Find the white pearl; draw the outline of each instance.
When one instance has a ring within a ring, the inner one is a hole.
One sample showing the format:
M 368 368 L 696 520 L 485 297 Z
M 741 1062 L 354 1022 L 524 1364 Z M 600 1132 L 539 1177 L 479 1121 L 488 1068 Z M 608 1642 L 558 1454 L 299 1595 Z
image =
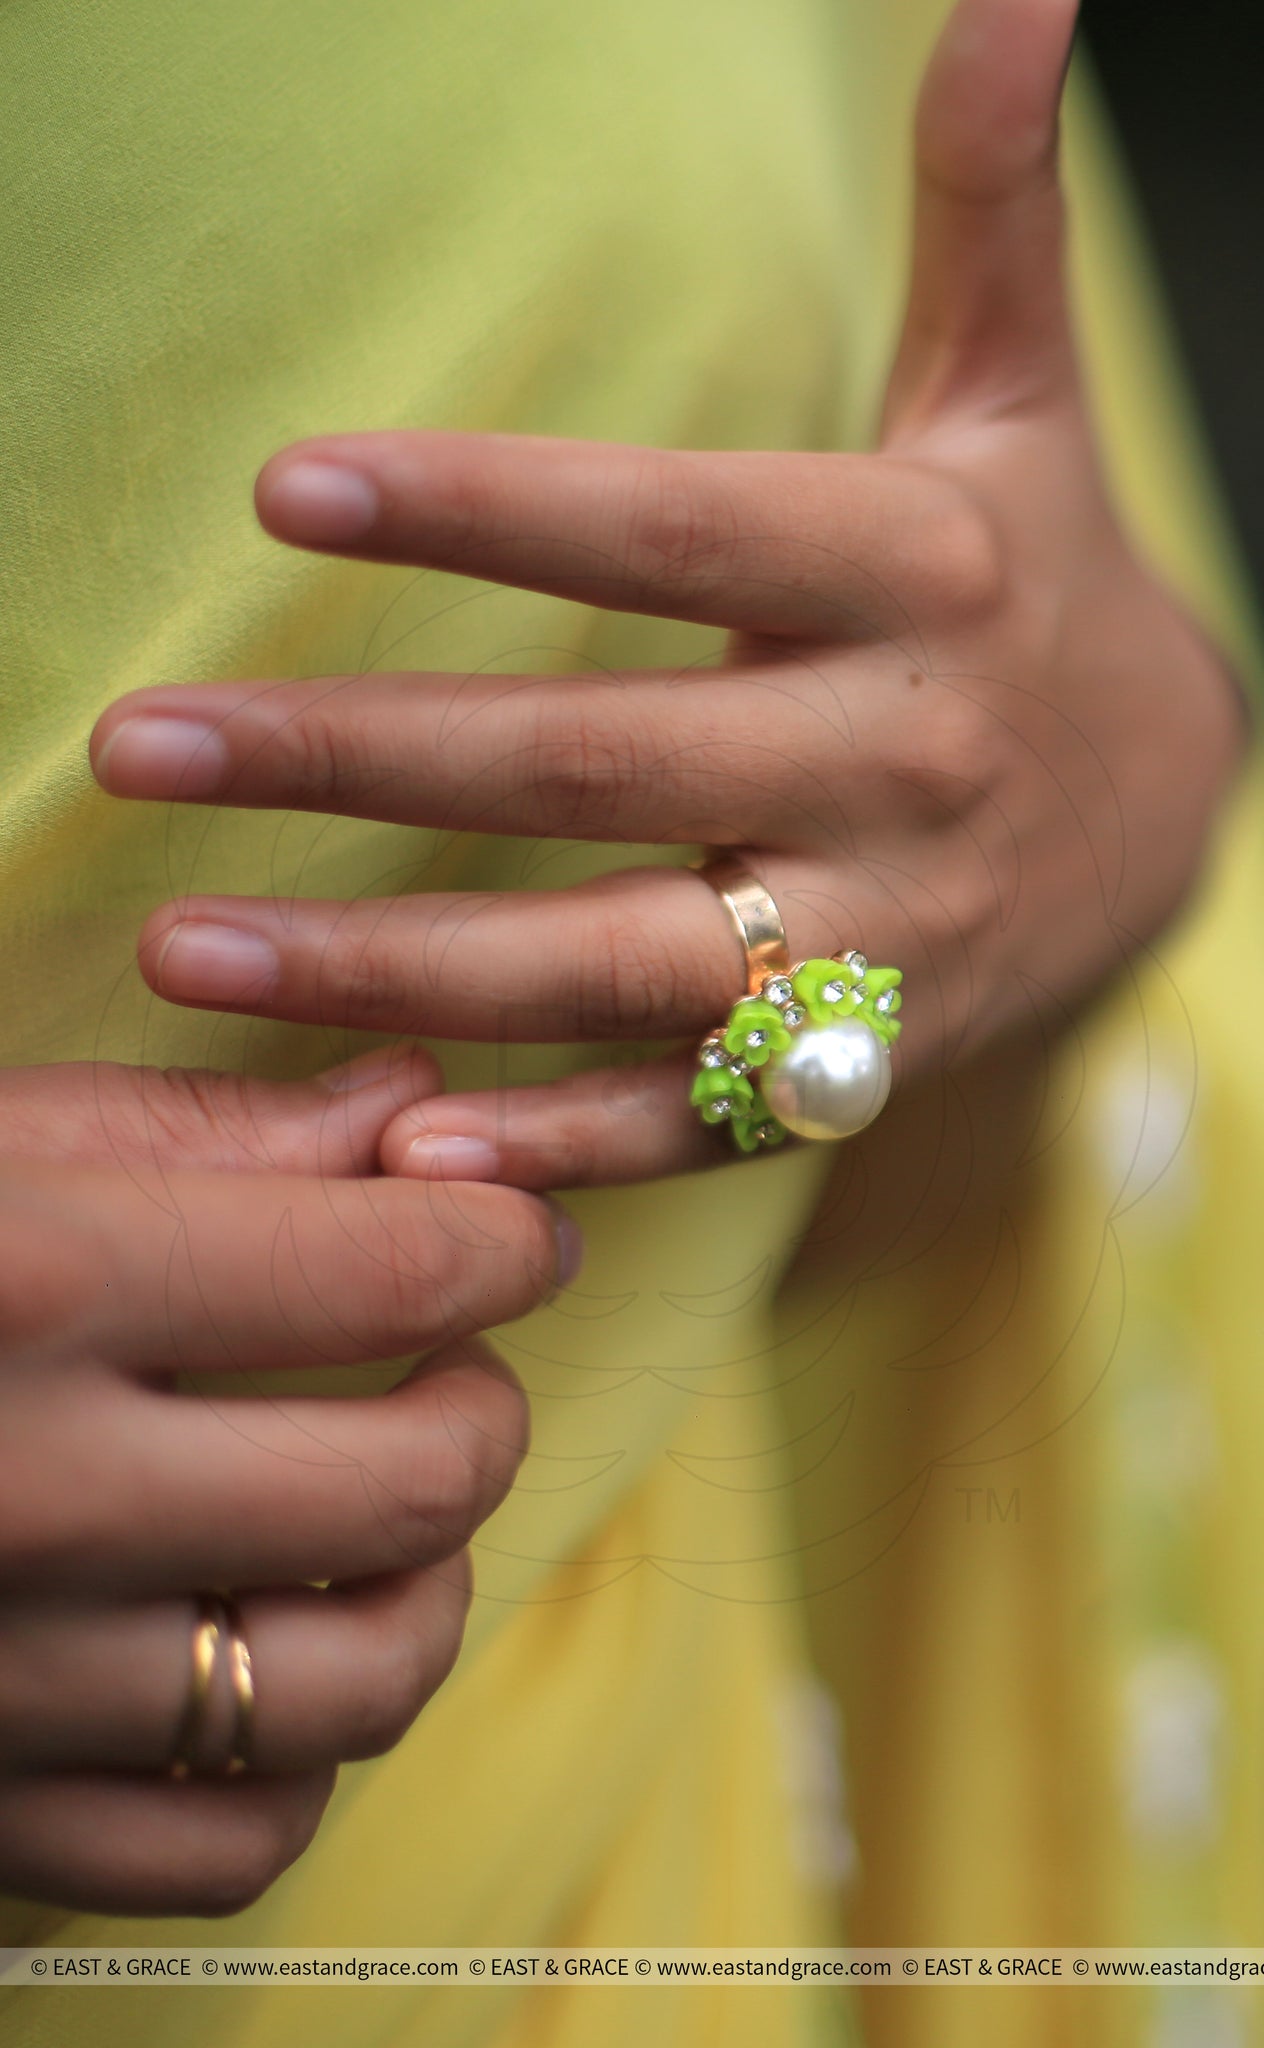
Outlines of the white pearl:
M 864 1020 L 853 1016 L 830 1026 L 801 1029 L 784 1055 L 775 1056 L 761 1079 L 763 1096 L 774 1115 L 792 1132 L 810 1139 L 842 1138 L 857 1133 L 873 1121 L 886 1103 L 891 1083 L 891 1061 L 888 1049 Z

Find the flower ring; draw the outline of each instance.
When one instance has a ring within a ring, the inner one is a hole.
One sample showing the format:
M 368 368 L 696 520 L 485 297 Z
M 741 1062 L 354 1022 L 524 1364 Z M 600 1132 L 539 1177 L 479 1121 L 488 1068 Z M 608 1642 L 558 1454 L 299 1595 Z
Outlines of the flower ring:
M 735 1001 L 724 1025 L 703 1039 L 689 1098 L 706 1125 L 729 1125 L 738 1149 L 745 1154 L 782 1143 L 789 1132 L 815 1141 L 855 1135 L 874 1120 L 887 1101 L 891 1084 L 890 1049 L 899 1032 L 901 970 L 871 965 L 858 950 L 789 965 L 779 914 L 764 888 L 730 857 L 705 864 L 698 871 L 720 894 L 735 922 L 746 953 L 748 992 Z

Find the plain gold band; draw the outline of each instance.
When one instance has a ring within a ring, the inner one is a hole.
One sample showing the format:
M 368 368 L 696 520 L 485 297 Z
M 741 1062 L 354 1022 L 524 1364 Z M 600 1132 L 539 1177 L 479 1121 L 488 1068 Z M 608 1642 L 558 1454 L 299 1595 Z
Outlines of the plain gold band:
M 187 1778 L 195 1767 L 201 1737 L 206 1723 L 218 1650 L 225 1623 L 223 1603 L 212 1593 L 203 1593 L 197 1596 L 197 1616 L 192 1637 L 192 1671 L 190 1687 L 173 1743 L 169 1767 L 170 1775 L 177 1780 Z
M 743 950 L 748 994 L 757 994 L 766 975 L 788 971 L 790 964 L 785 928 L 775 902 L 762 883 L 735 856 L 719 855 L 694 864 L 695 871 L 716 893 L 728 911 Z

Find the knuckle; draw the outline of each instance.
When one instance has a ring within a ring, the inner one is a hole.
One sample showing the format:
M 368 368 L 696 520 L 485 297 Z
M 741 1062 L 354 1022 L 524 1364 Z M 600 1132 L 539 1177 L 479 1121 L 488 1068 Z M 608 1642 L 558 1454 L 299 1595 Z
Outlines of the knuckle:
M 450 1677 L 457 1664 L 473 1599 L 473 1570 L 468 1549 L 461 1549 L 443 1567 L 449 1597 L 443 1613 L 430 1632 L 426 1665 L 424 1706 Z
M 288 778 L 300 800 L 334 812 L 362 797 L 370 773 L 360 725 L 341 696 L 334 703 L 318 702 L 306 705 L 283 729 L 282 742 L 287 756 Z
M 356 1024 L 367 1028 L 376 1021 L 404 1031 L 421 1030 L 422 1006 L 417 963 L 421 956 L 420 946 L 405 947 L 397 944 L 389 929 L 389 911 L 367 932 L 349 923 L 330 935 L 318 968 L 318 980 L 324 994 L 332 1001 L 353 1005 Z
M 607 908 L 588 933 L 579 953 L 583 966 L 583 981 L 579 993 L 581 1032 L 590 1027 L 634 1037 L 653 1028 L 658 1018 L 692 1009 L 682 984 L 682 962 L 665 934 L 654 922 L 623 906 Z
M 371 1245 L 372 1269 L 365 1295 L 365 1312 L 369 1327 L 364 1334 L 369 1342 L 384 1347 L 382 1355 L 392 1355 L 406 1336 L 421 1342 L 444 1314 L 455 1316 L 455 1302 L 461 1297 L 460 1272 L 462 1249 L 450 1232 L 434 1227 L 433 1217 L 410 1218 L 399 1204 L 393 1204 L 391 1214 Z
M 464 1339 L 473 1329 L 512 1319 L 532 1307 L 551 1286 L 557 1256 L 545 1213 L 537 1199 L 514 1189 L 459 1183 L 430 1185 L 419 1203 L 416 1188 L 405 1181 L 386 1181 L 377 1202 L 377 1229 L 356 1255 L 364 1264 L 358 1277 L 368 1326 L 357 1332 L 384 1357 Z
M 461 1547 L 477 1524 L 473 1487 L 468 1469 L 448 1453 L 442 1425 L 432 1422 L 413 1431 L 412 1441 L 400 1451 L 381 1499 L 381 1511 L 387 1532 L 398 1555 L 420 1565 Z
M 693 564 L 701 552 L 718 562 L 723 550 L 739 539 L 736 510 L 712 476 L 703 489 L 695 466 L 672 451 L 648 450 L 629 501 L 631 525 L 628 548 L 630 565 L 651 586 L 661 581 L 670 581 Z
M 559 1114 L 547 1140 L 550 1184 L 560 1187 L 586 1186 L 599 1177 L 601 1167 L 608 1157 L 608 1145 L 602 1146 L 597 1128 L 590 1113 L 576 1110 Z
M 495 1372 L 484 1365 L 479 1372 L 478 1395 L 483 1408 L 482 1422 L 484 1451 L 483 1463 L 498 1500 L 509 1491 L 528 1452 L 531 1440 L 531 1409 L 526 1390 L 515 1374 L 499 1364 Z
M 940 508 L 926 543 L 926 560 L 934 565 L 935 595 L 943 614 L 954 623 L 971 623 L 996 612 L 1004 602 L 1008 583 L 1004 553 L 998 525 L 983 504 L 964 490 L 959 490 Z
M 199 1148 L 209 1136 L 228 1154 L 236 1155 L 235 1137 L 249 1125 L 248 1088 L 242 1075 L 172 1067 L 150 1073 L 142 1087 L 142 1112 L 151 1137 L 163 1138 L 175 1150 Z
M 350 1737 L 349 1759 L 358 1760 L 385 1753 L 399 1744 L 450 1668 L 434 1651 L 447 1649 L 446 1633 L 456 1634 L 459 1646 L 459 1625 L 443 1633 L 439 1643 L 432 1636 L 396 1623 L 382 1630 L 356 1706 L 355 1725 Z M 456 1648 L 452 1648 L 451 1661 L 455 1661 Z
M 526 1397 L 520 1385 L 480 1368 L 476 1378 L 464 1373 L 444 1394 L 442 1405 L 454 1522 L 466 1541 L 508 1495 L 530 1444 L 530 1417 Z
M 605 819 L 622 807 L 630 795 L 642 786 L 646 750 L 636 735 L 611 719 L 606 694 L 586 684 L 572 690 L 562 683 L 551 693 L 549 701 L 530 706 L 528 722 L 520 753 L 520 765 L 528 774 L 539 805 L 542 828 L 554 830 L 564 823 L 574 826 Z
M 508 1493 L 528 1448 L 530 1425 L 526 1398 L 520 1386 L 481 1365 L 464 1364 L 433 1373 L 425 1423 L 410 1431 L 392 1478 L 387 1512 L 393 1536 L 404 1553 L 421 1559 L 448 1556 L 462 1548 Z
M 929 820 L 963 820 L 971 811 L 991 803 L 1008 778 L 1014 741 L 1007 727 L 987 708 L 959 690 L 941 692 L 938 702 L 919 720 L 906 722 L 902 745 L 890 766 L 899 783 L 923 799 Z
M 975 625 L 1001 608 L 1008 595 L 1008 567 L 1000 523 L 979 492 L 964 478 L 920 462 L 916 467 L 916 485 L 923 503 L 917 542 L 923 593 L 942 625 Z

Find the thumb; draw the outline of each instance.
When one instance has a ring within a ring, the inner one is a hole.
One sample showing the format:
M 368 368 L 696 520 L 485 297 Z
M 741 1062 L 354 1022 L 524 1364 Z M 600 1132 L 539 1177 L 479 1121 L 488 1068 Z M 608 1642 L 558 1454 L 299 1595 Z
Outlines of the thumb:
M 1058 168 L 1058 112 L 1077 16 L 1077 0 L 959 0 L 942 33 L 923 80 L 917 113 L 913 263 L 905 325 L 888 393 L 887 423 L 895 439 L 948 409 L 996 412 L 1047 399 L 1075 387 L 1075 369 L 1063 281 L 1064 215 Z
M 379 1136 L 400 1110 L 439 1091 L 442 1084 L 435 1060 L 418 1046 L 405 1044 L 371 1053 L 305 1081 L 279 1082 L 208 1070 L 164 1069 L 88 1061 L 0 1070 L 0 1156 L 82 1164 L 345 1176 L 375 1173 Z

